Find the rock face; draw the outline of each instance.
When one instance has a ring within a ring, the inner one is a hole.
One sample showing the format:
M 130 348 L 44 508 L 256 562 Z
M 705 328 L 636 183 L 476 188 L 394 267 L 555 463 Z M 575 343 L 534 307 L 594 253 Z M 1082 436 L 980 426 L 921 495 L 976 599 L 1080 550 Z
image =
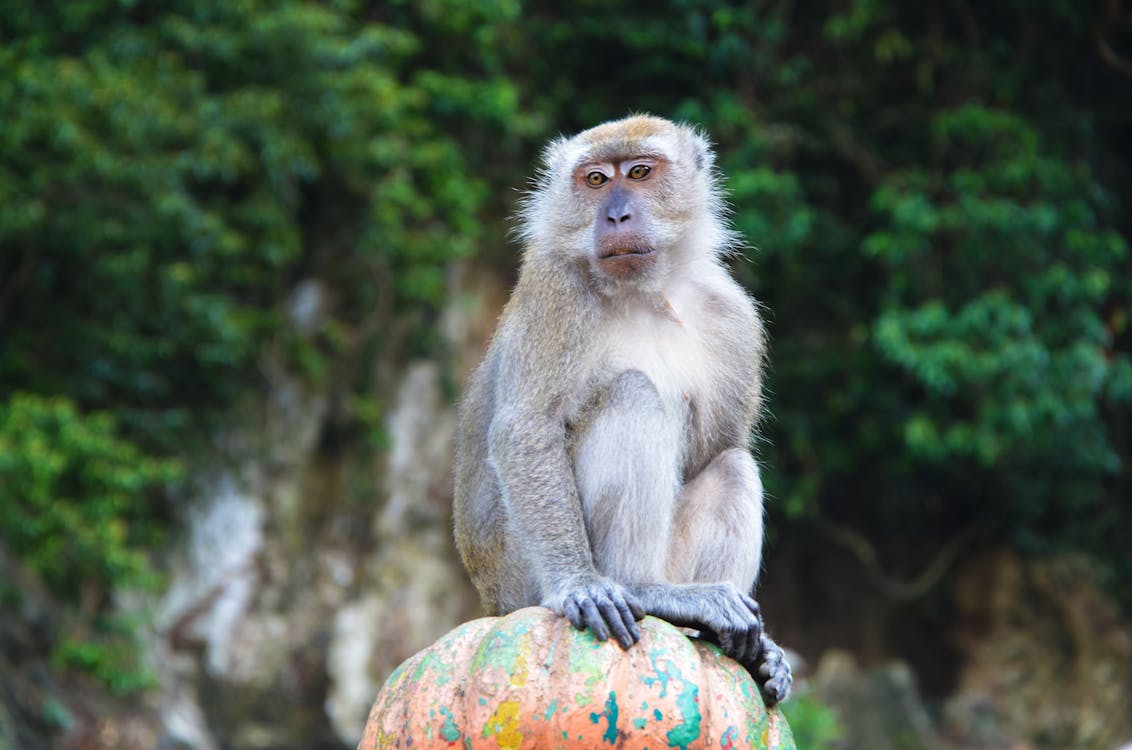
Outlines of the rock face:
M 901 661 L 866 670 L 861 669 L 852 655 L 845 651 L 829 650 L 822 658 L 812 679 L 813 688 L 818 699 L 836 710 L 843 731 L 837 746 L 846 750 L 870 750 L 884 748 L 899 750 L 936 750 L 942 746 L 932 727 L 931 721 L 918 693 L 915 679 L 909 667 Z
M 1094 574 L 1083 559 L 1062 557 L 1028 561 L 1003 550 L 970 561 L 961 572 L 955 588 L 959 617 L 954 637 L 965 657 L 957 694 L 946 704 L 945 729 L 957 746 L 974 750 L 1023 746 L 1085 750 L 1111 750 L 1132 738 L 1132 629 L 1094 583 Z
M 451 478 L 455 408 L 449 376 L 440 362 L 381 363 L 387 451 L 362 456 L 348 447 L 325 448 L 323 434 L 340 417 L 342 396 L 331 385 L 314 387 L 270 364 L 264 365 L 270 386 L 262 402 L 247 405 L 218 449 L 234 461 L 197 481 L 197 496 L 185 503 L 184 538 L 169 554 L 170 586 L 159 602 L 149 604 L 156 613 L 146 644 L 161 687 L 149 696 L 158 717 L 152 730 L 166 746 L 186 749 L 347 747 L 355 745 L 381 681 L 405 659 L 459 623 L 480 614 L 479 603 L 455 554 L 450 522 Z M 478 357 L 504 293 L 492 284 L 480 284 L 477 290 L 455 295 L 459 303 L 443 324 L 459 370 L 472 366 L 462 361 Z M 297 289 L 292 313 L 299 332 L 315 325 L 321 304 L 320 287 L 308 284 Z
M 743 747 L 764 750 L 793 750 L 794 744 L 788 726 L 777 710 L 767 711 L 752 676 L 714 646 L 687 638 L 678 628 L 650 616 L 641 622 L 641 641 L 626 651 L 611 641 L 597 642 L 588 631 L 582 632 L 548 610 L 533 606 L 500 618 L 484 618 L 463 624 L 398 667 L 378 696 L 358 749 L 480 747 L 511 750 L 553 748 Z

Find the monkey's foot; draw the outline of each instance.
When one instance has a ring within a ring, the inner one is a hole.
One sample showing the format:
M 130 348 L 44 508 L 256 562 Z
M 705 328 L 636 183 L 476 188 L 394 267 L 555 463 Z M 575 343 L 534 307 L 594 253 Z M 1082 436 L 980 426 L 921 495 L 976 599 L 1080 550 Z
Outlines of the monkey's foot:
M 789 696 L 793 680 L 791 670 L 783 651 L 765 632 L 761 637 L 761 647 L 755 662 L 750 665 L 745 665 L 759 685 L 765 702 L 768 708 L 772 707 L 784 700 Z

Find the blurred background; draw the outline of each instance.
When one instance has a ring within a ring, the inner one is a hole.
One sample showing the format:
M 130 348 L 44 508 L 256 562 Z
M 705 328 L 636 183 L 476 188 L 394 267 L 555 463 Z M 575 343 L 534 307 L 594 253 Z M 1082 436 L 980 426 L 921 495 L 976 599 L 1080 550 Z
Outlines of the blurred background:
M 702 125 L 716 144 L 736 224 L 751 245 L 733 271 L 763 303 L 773 340 L 768 407 L 757 451 L 768 487 L 769 536 L 760 598 L 772 633 L 801 659 L 799 691 L 786 707 L 801 748 L 1116 749 L 1132 737 L 1132 7 L 1124 0 L 814 0 L 588 0 L 565 4 L 535 0 L 284 0 L 0 2 L 0 748 L 353 748 L 379 685 L 399 662 L 480 611 L 449 539 L 454 405 L 514 279 L 519 252 L 506 233 L 545 139 L 642 110 Z

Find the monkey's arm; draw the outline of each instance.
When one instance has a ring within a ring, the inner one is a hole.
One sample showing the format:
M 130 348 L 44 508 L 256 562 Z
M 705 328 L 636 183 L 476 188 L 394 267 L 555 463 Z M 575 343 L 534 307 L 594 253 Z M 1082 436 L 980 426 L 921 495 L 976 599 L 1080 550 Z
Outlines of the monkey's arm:
M 596 572 L 566 447 L 564 422 L 554 414 L 543 414 L 519 393 L 511 392 L 506 404 L 501 404 L 492 421 L 489 433 L 490 457 L 503 489 L 503 502 L 517 539 L 523 540 L 525 564 L 533 565 L 539 588 L 540 603 L 566 616 L 579 630 L 588 627 L 600 641 L 612 634 L 625 649 L 641 638 L 636 622 L 646 614 L 637 601 L 622 585 Z
M 568 450 L 564 408 L 573 385 L 584 381 L 584 365 L 577 353 L 585 348 L 584 336 L 588 334 L 585 314 L 574 307 L 580 290 L 553 288 L 543 282 L 536 298 L 521 298 L 514 315 L 505 314 L 492 346 L 495 368 L 494 406 L 487 434 L 489 460 L 499 482 L 509 535 L 521 559 L 509 561 L 517 576 L 531 573 L 538 584 L 538 602 L 564 615 L 580 630 L 588 626 L 600 641 L 612 634 L 624 648 L 640 640 L 636 620 L 644 617 L 644 609 L 621 584 L 597 573 Z M 540 319 L 533 320 L 520 313 L 523 309 L 539 311 Z M 515 296 L 521 295 L 522 279 Z M 563 273 L 550 278 L 565 279 Z

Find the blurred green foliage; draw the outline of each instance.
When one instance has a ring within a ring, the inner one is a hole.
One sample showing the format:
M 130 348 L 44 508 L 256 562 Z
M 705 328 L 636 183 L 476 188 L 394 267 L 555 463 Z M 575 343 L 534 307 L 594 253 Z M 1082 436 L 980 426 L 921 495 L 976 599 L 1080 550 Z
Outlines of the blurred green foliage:
M 147 569 L 142 533 L 168 522 L 169 512 L 146 490 L 171 479 L 178 460 L 191 453 L 235 399 L 264 385 L 259 368 L 265 351 L 282 351 L 310 378 L 338 378 L 354 393 L 354 419 L 373 423 L 377 390 L 371 375 L 376 358 L 430 350 L 432 322 L 445 294 L 446 264 L 473 251 L 488 230 L 481 218 L 490 197 L 485 165 L 499 161 L 509 141 L 495 134 L 520 123 L 515 85 L 501 72 L 496 24 L 514 18 L 519 8 L 510 2 L 394 4 L 381 10 L 357 2 L 172 2 L 158 6 L 118 0 L 91 0 L 39 5 L 0 0 L 0 389 L 0 536 L 63 596 L 95 583 L 109 589 L 133 585 Z M 322 283 L 330 300 L 313 336 L 298 336 L 286 320 L 288 295 L 308 278 Z M 94 637 L 72 642 L 61 659 L 114 679 L 110 658 Z M 106 613 L 100 606 L 81 613 L 91 625 Z
M 958 3 L 580 0 L 576 3 L 433 0 L 138 3 L 124 0 L 31 4 L 0 0 L 0 402 L 6 419 L 38 420 L 36 430 L 4 434 L 6 462 L 41 498 L 0 485 L 0 507 L 25 519 L 0 530 L 28 561 L 49 560 L 50 535 L 28 530 L 66 527 L 69 538 L 108 541 L 53 574 L 64 588 L 93 577 L 111 583 L 139 548 L 135 527 L 163 524 L 164 509 L 131 496 L 79 513 L 105 481 L 155 485 L 233 400 L 264 385 L 258 365 L 265 351 L 283 352 L 312 379 L 334 379 L 353 393 L 348 416 L 366 426 L 380 421 L 375 360 L 441 352 L 435 324 L 453 261 L 476 254 L 498 265 L 514 265 L 503 221 L 543 139 L 635 110 L 699 122 L 717 143 L 737 226 L 755 247 L 735 271 L 767 306 L 774 342 L 764 460 L 780 533 L 812 534 L 812 522 L 830 519 L 924 556 L 967 528 L 1031 551 L 1085 549 L 1107 568 L 1116 590 L 1132 603 L 1131 553 L 1132 270 L 1127 238 L 1132 234 L 1132 83 L 1100 49 L 1128 52 L 1130 31 L 1104 1 Z M 329 306 L 314 335 L 299 335 L 287 320 L 289 296 L 308 278 L 326 285 Z M 132 473 L 100 468 L 62 494 L 50 465 L 78 467 L 130 451 Z M 46 441 L 56 463 L 37 469 Z
M 199 405 L 219 406 L 250 384 L 263 343 L 283 331 L 281 302 L 296 281 L 310 275 L 332 284 L 339 299 L 322 341 L 324 350 L 347 347 L 363 327 L 396 311 L 418 314 L 442 301 L 445 262 L 470 253 L 482 235 L 477 215 L 488 188 L 448 126 L 486 132 L 514 118 L 516 93 L 507 79 L 489 73 L 494 38 L 486 26 L 474 41 L 461 38 L 470 19 L 426 3 L 413 13 L 429 14 L 431 42 L 449 47 L 447 65 L 434 69 L 424 41 L 411 31 L 409 10 L 397 26 L 372 22 L 369 9 L 357 3 L 172 2 L 156 9 L 130 2 L 92 1 L 52 4 L 0 3 L 0 121 L 0 243 L 5 247 L 0 312 L 6 340 L 0 362 L 0 378 L 8 386 L 70 394 L 84 405 L 111 404 L 125 424 L 166 449 L 176 450 Z M 306 361 L 316 373 L 321 363 L 307 351 Z M 479 73 L 455 79 L 451 68 Z
M 149 457 L 118 435 L 112 415 L 105 413 L 80 414 L 73 403 L 64 397 L 45 398 L 19 392 L 0 405 L 0 525 L 0 536 L 58 594 L 77 597 L 85 585 L 104 590 L 114 587 L 152 584 L 152 573 L 143 549 L 159 532 L 151 520 L 147 498 L 181 476 L 177 462 Z
M 781 711 L 788 721 L 796 746 L 805 750 L 829 750 L 837 745 L 836 741 L 842 736 L 842 730 L 836 712 L 816 699 L 804 685 L 792 693 L 789 700 L 781 704 Z
M 153 512 L 152 498 L 182 476 L 178 461 L 150 457 L 119 435 L 112 415 L 104 412 L 81 414 L 69 398 L 15 393 L 0 409 L 0 538 L 57 596 L 78 602 L 70 630 L 61 637 L 54 658 L 61 664 L 75 664 L 99 677 L 115 690 L 126 691 L 147 684 L 145 672 L 139 665 L 133 627 L 123 627 L 120 618 L 104 610 L 113 591 L 154 588 L 160 581 L 148 558 L 148 549 L 164 536 Z

